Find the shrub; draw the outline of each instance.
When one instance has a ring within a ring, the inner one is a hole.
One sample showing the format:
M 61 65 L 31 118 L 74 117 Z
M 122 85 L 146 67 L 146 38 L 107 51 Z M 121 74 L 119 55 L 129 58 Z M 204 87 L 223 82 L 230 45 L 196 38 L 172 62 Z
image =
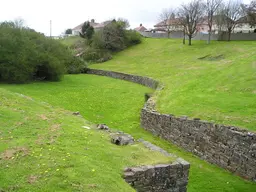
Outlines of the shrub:
M 142 39 L 140 34 L 137 32 L 133 30 L 128 30 L 126 31 L 125 32 L 125 41 L 126 47 L 132 46 L 137 44 L 141 43 Z
M 108 50 L 104 49 L 97 49 L 93 47 L 90 47 L 86 49 L 82 57 L 83 59 L 87 61 L 96 62 L 98 63 L 107 61 L 111 59 L 112 57 L 111 53 Z
M 87 66 L 86 62 L 84 62 L 84 60 L 82 58 L 73 56 L 70 60 L 70 61 L 66 63 L 66 65 L 67 73 L 72 74 L 78 74 L 84 72 L 86 70 Z
M 93 62 L 103 62 L 108 60 L 112 58 L 111 53 L 116 52 L 123 50 L 128 47 L 139 43 L 141 42 L 141 35 L 136 32 L 137 31 L 130 30 L 126 30 L 126 29 L 129 25 L 128 21 L 123 19 L 119 19 L 118 21 L 114 20 L 104 27 L 103 29 L 96 32 L 95 33 L 92 38 L 92 42 L 83 55 L 84 60 L 90 61 Z
M 113 22 L 103 28 L 103 36 L 102 36 L 105 48 L 106 49 L 112 52 L 116 52 L 125 49 L 125 29 L 124 29 L 121 27 L 123 26 L 116 22 Z
M 46 37 L 42 34 L 38 33 L 33 30 L 28 28 L 18 27 L 12 22 L 6 22 L 0 24 L 0 81 L 14 83 L 23 83 L 28 82 L 34 80 L 44 80 L 55 81 L 60 80 L 63 75 L 66 71 L 66 67 L 70 71 L 69 69 L 74 63 L 73 57 L 69 50 L 63 45 L 57 41 Z M 83 65 L 80 63 L 79 67 Z

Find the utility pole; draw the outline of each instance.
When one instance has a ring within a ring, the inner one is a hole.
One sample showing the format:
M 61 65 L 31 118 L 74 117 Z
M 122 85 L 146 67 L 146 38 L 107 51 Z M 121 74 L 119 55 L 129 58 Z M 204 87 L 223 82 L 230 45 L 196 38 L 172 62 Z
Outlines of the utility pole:
M 50 20 L 50 37 L 52 37 L 52 20 Z

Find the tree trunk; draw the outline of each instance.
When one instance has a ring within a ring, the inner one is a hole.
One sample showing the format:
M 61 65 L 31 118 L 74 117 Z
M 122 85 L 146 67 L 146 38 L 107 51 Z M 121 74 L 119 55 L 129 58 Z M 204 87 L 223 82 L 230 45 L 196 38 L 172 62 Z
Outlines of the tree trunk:
M 206 43 L 210 44 L 211 38 L 212 28 L 213 27 L 209 26 L 209 31 L 208 38 L 208 42 Z
M 167 32 L 168 34 L 168 40 L 170 37 L 170 32 L 169 28 Z
M 192 35 L 188 35 L 189 37 L 189 46 L 193 45 L 192 44 L 191 42 L 192 38 Z
M 231 34 L 232 30 L 228 29 L 228 41 L 232 40 L 231 39 Z
M 183 43 L 185 46 L 185 38 L 186 34 L 185 33 L 185 29 L 183 32 Z

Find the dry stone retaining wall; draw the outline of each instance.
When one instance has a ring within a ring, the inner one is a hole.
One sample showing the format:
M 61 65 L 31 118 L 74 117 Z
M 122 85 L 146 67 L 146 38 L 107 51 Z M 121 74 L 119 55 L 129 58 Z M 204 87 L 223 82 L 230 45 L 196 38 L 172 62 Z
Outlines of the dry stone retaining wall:
M 186 192 L 187 188 L 189 169 L 189 164 L 183 164 L 179 162 L 176 162 L 171 164 L 162 164 L 151 166 L 145 166 L 129 168 L 125 169 L 124 173 L 124 177 L 125 181 L 131 185 L 138 192 Z
M 191 120 L 185 117 L 176 117 L 172 115 L 161 114 L 154 110 L 154 101 L 150 98 L 145 105 L 141 112 L 141 126 L 145 129 L 160 137 L 169 141 L 195 154 L 201 158 L 217 165 L 245 178 L 256 181 L 256 133 L 236 127 L 230 126 L 220 125 L 203 121 L 196 119 Z M 108 71 L 90 69 L 87 73 L 106 76 L 125 80 L 137 83 L 156 89 L 159 84 L 154 80 L 149 78 Z
M 161 148 L 143 140 L 138 140 L 141 142 L 148 148 L 153 151 L 157 151 L 167 156 L 174 157 L 176 158 L 175 162 L 167 164 L 163 164 L 143 166 L 137 167 L 125 168 L 123 176 L 126 182 L 130 184 L 138 192 L 187 192 L 187 187 L 189 175 L 190 164 L 182 159 L 178 158 L 174 155 L 169 153 Z
M 150 88 L 155 89 L 158 87 L 158 82 L 150 78 L 146 77 L 139 76 L 127 74 L 122 73 L 118 72 L 107 71 L 103 70 L 93 69 L 88 69 L 87 72 L 87 74 L 92 74 L 96 75 L 112 77 L 112 78 L 124 80 L 132 82 L 143 85 Z

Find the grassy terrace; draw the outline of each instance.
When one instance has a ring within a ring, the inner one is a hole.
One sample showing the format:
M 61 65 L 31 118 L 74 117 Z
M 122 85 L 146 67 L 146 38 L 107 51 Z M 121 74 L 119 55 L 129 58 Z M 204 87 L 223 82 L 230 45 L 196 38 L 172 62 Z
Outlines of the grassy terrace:
M 160 81 L 165 85 L 165 89 L 158 95 L 157 102 L 157 107 L 160 112 L 178 115 L 184 115 L 191 117 L 198 117 L 202 119 L 224 124 L 235 125 L 256 131 L 256 41 L 238 42 L 219 42 L 213 41 L 211 45 L 206 45 L 204 41 L 193 41 L 194 45 L 190 47 L 182 45 L 181 40 L 151 39 L 145 39 L 143 43 L 137 46 L 124 51 L 115 55 L 113 59 L 105 63 L 92 65 L 92 68 L 109 70 L 151 77 Z
M 71 112 L 45 103 L 38 100 L 33 100 L 29 97 L 22 95 L 10 92 L 0 88 L 0 191 L 103 191 L 134 191 L 121 177 L 122 169 L 129 165 L 153 164 L 169 162 L 172 160 L 158 153 L 150 151 L 139 144 L 131 146 L 119 147 L 110 143 L 109 135 L 103 132 L 82 128 L 82 126 L 90 126 L 90 124 L 82 118 L 73 116 Z M 59 94 L 55 97 L 66 101 L 68 95 L 61 98 Z M 45 91 L 43 83 L 36 86 Z M 48 90 L 53 90 L 55 86 L 51 85 Z M 32 91 L 33 86 L 27 88 Z M 65 84 L 58 84 L 60 85 L 65 86 Z M 46 92 L 45 96 L 49 95 Z
M 61 82 L 45 83 L 35 83 L 24 85 L 0 85 L 1 106 L 0 111 L 0 123 L 1 140 L 1 152 L 6 150 L 7 146 L 28 146 L 31 155 L 25 158 L 21 157 L 6 161 L 0 160 L 1 165 L 0 180 L 0 188 L 15 187 L 15 182 L 24 187 L 21 191 L 35 191 L 38 187 L 44 191 L 50 190 L 91 191 L 133 191 L 120 177 L 122 167 L 126 165 L 161 161 L 161 158 L 153 159 L 146 152 L 140 156 L 141 149 L 135 147 L 121 148 L 111 145 L 107 136 L 97 132 L 92 132 L 80 127 L 87 124 L 84 119 L 71 116 L 67 110 L 78 111 L 88 120 L 94 123 L 105 123 L 111 127 L 130 133 L 136 138 L 143 138 L 183 158 L 191 163 L 190 179 L 188 188 L 188 192 L 254 192 L 256 188 L 255 183 L 246 181 L 222 169 L 203 161 L 191 154 L 183 151 L 167 142 L 153 136 L 141 128 L 139 124 L 139 114 L 144 102 L 144 93 L 153 91 L 152 90 L 136 84 L 110 78 L 90 75 L 67 75 Z M 61 124 L 61 133 L 54 145 L 34 145 L 35 141 L 40 134 L 48 138 L 50 133 L 43 130 L 56 124 Z M 40 176 L 36 184 L 27 184 L 27 179 L 30 175 Z M 33 101 L 22 98 L 12 92 L 21 93 L 33 98 Z M 28 163 L 32 166 L 26 174 Z M 40 101 L 48 102 L 52 106 L 46 105 Z M 136 154 L 135 159 L 131 157 L 132 152 Z M 28 114 L 21 111 L 32 111 Z M 23 117 L 29 117 L 28 121 Z M 28 137 L 20 137 L 21 134 Z M 6 92 L 5 90 L 11 91 L 12 93 Z M 54 159 L 57 164 L 52 163 Z M 25 173 L 25 176 L 19 177 Z M 7 163 L 9 168 L 6 168 Z M 35 129 L 41 127 L 42 129 Z

